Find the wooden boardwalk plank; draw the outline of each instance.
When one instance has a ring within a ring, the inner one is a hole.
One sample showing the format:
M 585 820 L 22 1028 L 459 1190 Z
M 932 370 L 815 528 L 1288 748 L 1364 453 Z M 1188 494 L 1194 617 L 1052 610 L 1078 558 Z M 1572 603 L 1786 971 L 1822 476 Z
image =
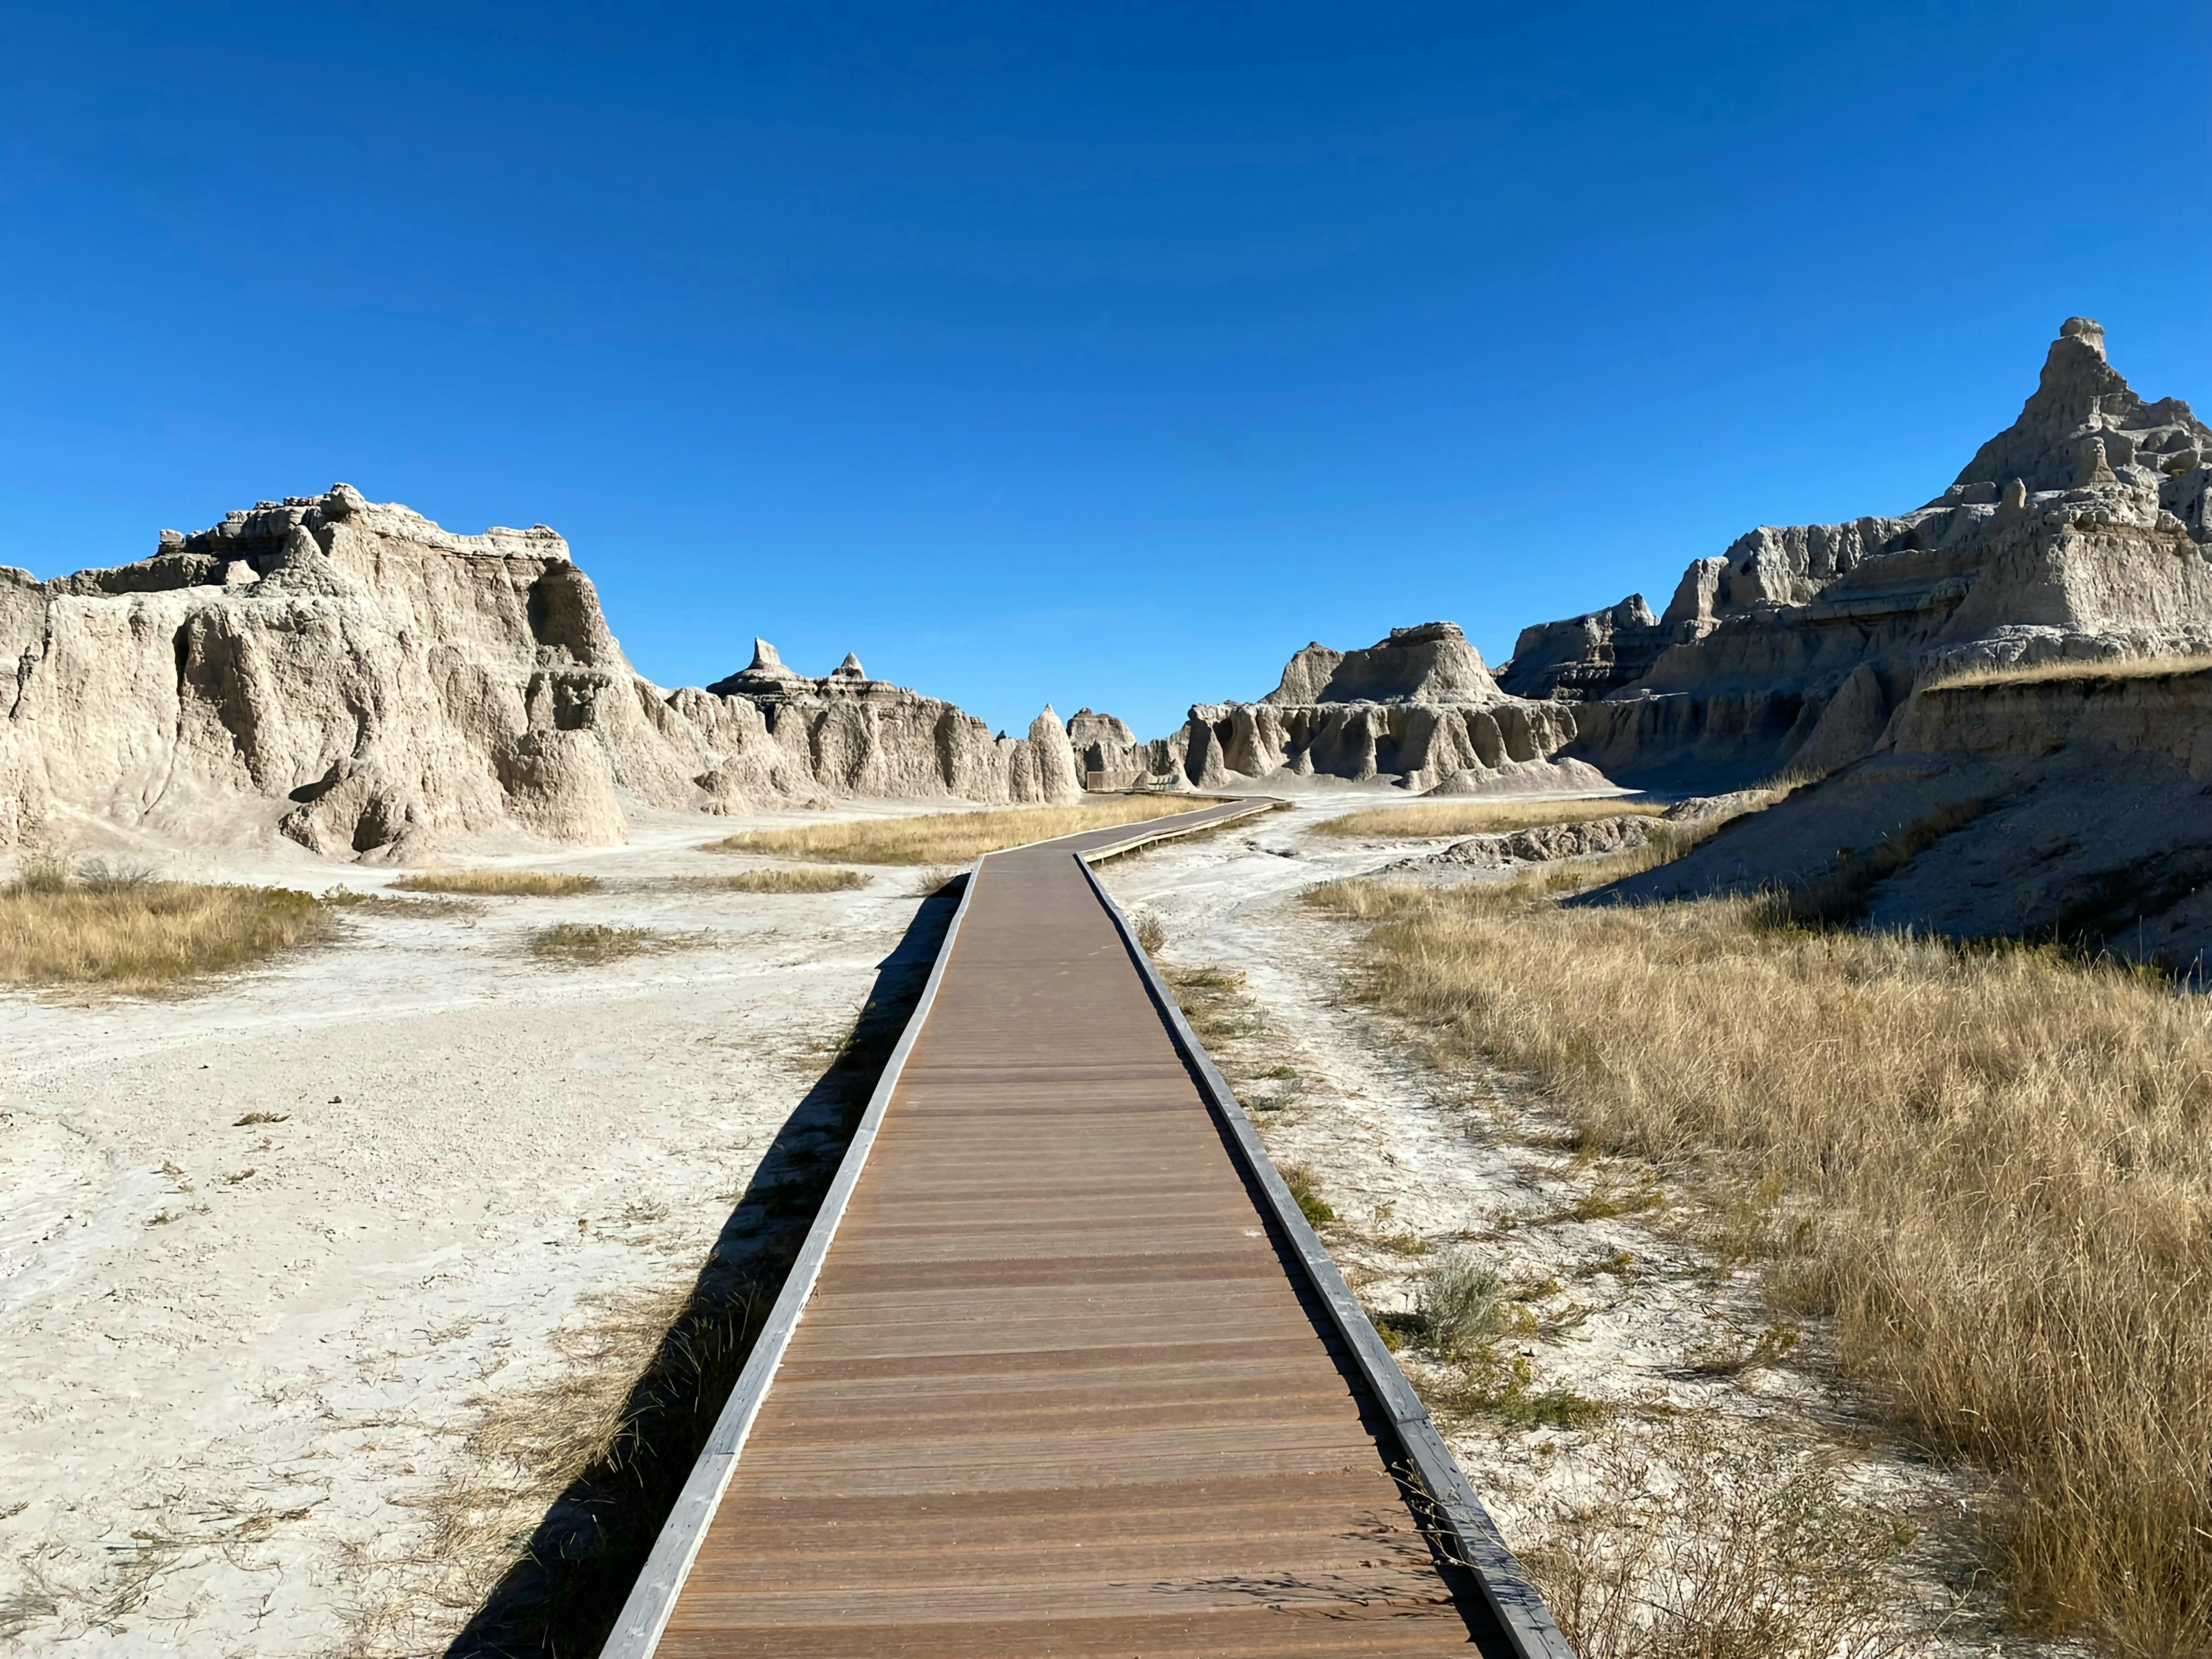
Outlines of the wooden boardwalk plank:
M 1328 1306 L 1267 1207 L 1109 914 L 1073 854 L 1126 842 L 1140 825 L 989 857 L 972 879 L 961 923 L 798 1319 L 704 1528 L 655 1649 L 665 1659 L 890 1656 L 1239 1656 L 1467 1653 L 1481 1620 L 1466 1604 L 1467 1575 L 1439 1563 L 1392 1472 L 1406 1449 Z

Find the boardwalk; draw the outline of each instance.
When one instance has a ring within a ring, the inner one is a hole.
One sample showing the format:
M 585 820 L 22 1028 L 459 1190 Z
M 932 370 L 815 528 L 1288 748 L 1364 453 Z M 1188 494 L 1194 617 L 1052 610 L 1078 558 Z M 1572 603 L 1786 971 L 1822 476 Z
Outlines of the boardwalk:
M 1409 1466 L 1404 1437 L 1265 1191 L 1076 854 L 1156 833 L 1140 824 L 992 856 L 982 862 L 861 1164 L 803 1309 L 772 1372 L 757 1361 L 757 1410 L 746 1428 L 726 1420 L 720 1472 L 696 1476 L 607 1652 L 679 1659 L 745 1656 L 1300 1655 L 1565 1652 L 1505 1638 L 1476 1579 L 1421 1529 L 1391 1468 Z

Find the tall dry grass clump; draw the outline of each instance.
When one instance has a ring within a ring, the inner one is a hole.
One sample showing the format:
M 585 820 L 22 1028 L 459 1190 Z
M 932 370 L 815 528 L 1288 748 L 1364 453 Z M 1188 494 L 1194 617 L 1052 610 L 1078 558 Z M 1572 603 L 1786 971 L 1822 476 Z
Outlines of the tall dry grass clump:
M 322 939 L 334 931 L 331 916 L 312 895 L 287 890 L 167 881 L 92 864 L 74 875 L 57 863 L 33 863 L 0 890 L 0 981 L 19 985 L 150 993 L 170 989 L 194 977 L 250 966 L 283 950 Z
M 1316 826 L 1318 833 L 1346 837 L 1431 838 L 1498 833 L 1626 815 L 1658 816 L 1667 810 L 1664 803 L 1626 796 L 1572 799 L 1460 799 L 1364 809 L 1331 818 Z
M 1443 1065 L 1483 1055 L 1536 1079 L 1591 1142 L 1780 1198 L 1770 1281 L 1778 1293 L 1835 1316 L 1845 1367 L 1940 1452 L 1973 1458 L 2000 1472 L 2017 1496 L 2005 1547 L 2010 1591 L 2029 1626 L 2084 1632 L 2110 1651 L 2146 1658 L 2212 1650 L 2212 1008 L 2151 976 L 2044 950 L 1967 948 L 1930 939 L 1778 927 L 1773 908 L 1753 899 L 1636 908 L 1558 908 L 1509 890 L 1352 882 L 1316 890 L 1322 908 L 1372 922 L 1364 953 L 1372 997 L 1419 1027 Z
M 1211 798 L 1109 796 L 1065 805 L 1036 805 L 823 823 L 793 828 L 745 831 L 711 844 L 708 849 L 822 862 L 876 865 L 964 864 L 986 853 L 1080 832 L 1187 812 L 1213 803 Z
M 495 896 L 568 896 L 599 890 L 599 878 L 590 875 L 512 870 L 486 869 L 424 872 L 403 877 L 390 884 L 394 890 L 413 892 Z

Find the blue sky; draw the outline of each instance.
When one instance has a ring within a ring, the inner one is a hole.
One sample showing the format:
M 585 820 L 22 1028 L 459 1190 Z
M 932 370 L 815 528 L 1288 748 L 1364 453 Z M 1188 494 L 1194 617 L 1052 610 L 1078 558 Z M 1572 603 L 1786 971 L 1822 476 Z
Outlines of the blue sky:
M 756 632 L 818 674 L 842 655 L 1014 727 L 1044 702 L 1110 708 L 1157 734 L 1193 700 L 1258 696 L 1306 640 L 1358 646 L 1396 623 L 1455 618 L 1494 660 L 1522 625 L 1643 592 L 1662 605 L 1683 566 L 1753 526 L 1901 510 L 1930 497 L 2018 407 L 2062 319 L 2094 315 L 2138 391 L 2212 403 L 2212 9 L 2053 4 L 1006 5 L 108 4 L 10 4 L 0 15 L 0 556 L 43 575 L 146 556 L 158 530 L 343 479 L 462 530 L 544 520 L 567 534 L 640 671 L 672 685 L 741 666 Z

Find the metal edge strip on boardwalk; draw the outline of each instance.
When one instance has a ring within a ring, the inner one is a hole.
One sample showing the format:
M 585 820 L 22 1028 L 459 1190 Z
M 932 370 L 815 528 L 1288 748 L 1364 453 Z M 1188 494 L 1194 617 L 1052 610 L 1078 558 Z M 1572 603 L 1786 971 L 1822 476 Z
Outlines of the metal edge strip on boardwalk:
M 1382 1407 L 1389 1415 L 1420 1485 L 1457 1547 L 1460 1563 L 1473 1572 L 1516 1659 L 1576 1659 L 1573 1650 L 1465 1477 L 1419 1399 L 1348 1286 L 1265 1149 L 1254 1123 L 1194 1031 L 1123 913 L 1091 866 L 1092 856 L 1077 855 L 1097 896 L 1112 918 L 1153 1000 L 1225 1123 L 1236 1152 L 1256 1183 Z
M 951 958 L 983 863 L 995 853 L 977 858 L 920 998 L 883 1071 L 817 1216 L 718 1419 L 600 1652 L 600 1659 L 651 1659 L 734 1473 L 740 1452 L 803 1314 L 911 1051 L 927 1020 Z M 1159 830 L 1093 853 L 1101 857 L 1247 816 L 1238 812 L 1174 830 Z

